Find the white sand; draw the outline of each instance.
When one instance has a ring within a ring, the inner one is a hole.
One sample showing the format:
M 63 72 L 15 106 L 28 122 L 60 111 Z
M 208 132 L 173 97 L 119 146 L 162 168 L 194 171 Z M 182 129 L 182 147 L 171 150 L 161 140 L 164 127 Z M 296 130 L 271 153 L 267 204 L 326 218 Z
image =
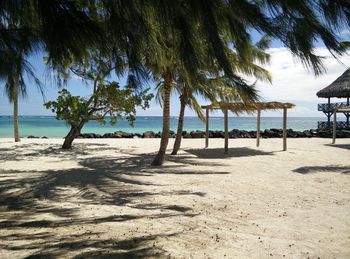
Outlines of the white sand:
M 222 153 L 223 140 L 210 140 L 210 149 L 203 149 L 204 139 L 184 139 L 184 150 L 177 156 L 168 156 L 168 162 L 162 167 L 149 167 L 160 139 L 115 139 L 77 140 L 73 151 L 59 150 L 62 139 L 23 139 L 21 143 L 15 144 L 9 139 L 0 139 L 0 258 L 19 258 L 32 255 L 47 257 L 79 257 L 83 258 L 100 257 L 127 258 L 144 257 L 205 258 L 318 258 L 350 258 L 350 139 L 339 139 L 336 146 L 329 145 L 331 139 L 288 139 L 288 152 L 281 152 L 282 139 L 262 139 L 260 148 L 255 148 L 255 141 L 247 139 L 232 139 L 228 156 Z

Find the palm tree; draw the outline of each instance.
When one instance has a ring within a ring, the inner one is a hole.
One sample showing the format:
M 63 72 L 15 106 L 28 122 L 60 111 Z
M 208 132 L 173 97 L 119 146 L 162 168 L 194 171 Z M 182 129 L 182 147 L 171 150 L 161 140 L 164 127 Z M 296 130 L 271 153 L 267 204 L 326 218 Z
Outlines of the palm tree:
M 152 165 L 162 165 L 164 161 L 165 157 L 166 150 L 168 145 L 170 130 L 170 97 L 174 78 L 172 72 L 169 67 L 166 67 L 165 73 L 164 73 L 163 77 L 164 79 L 162 83 L 161 100 L 163 111 L 163 119 L 161 141 L 159 150 L 157 154 L 152 163 Z
M 254 76 L 259 79 L 270 81 L 271 79 L 267 71 L 253 62 L 257 61 L 265 65 L 269 61 L 269 56 L 262 50 L 268 46 L 269 41 L 267 37 L 263 37 L 256 45 L 247 44 L 244 53 L 236 52 L 229 48 L 227 44 L 224 48 L 225 55 L 229 58 L 230 64 L 234 69 L 234 75 L 229 77 L 220 76 L 221 71 L 217 61 L 210 65 L 211 61 L 205 55 L 205 47 L 197 47 L 197 55 L 202 58 L 203 67 L 207 72 L 196 72 L 189 74 L 177 55 L 173 45 L 165 43 L 168 51 L 165 63 L 166 70 L 164 71 L 164 66 L 159 65 L 158 59 L 155 65 L 152 66 L 154 73 L 158 73 L 162 79 L 158 85 L 158 100 L 161 104 L 163 108 L 163 127 L 160 148 L 152 164 L 153 165 L 161 165 L 164 161 L 170 131 L 169 127 L 170 107 L 170 94 L 175 88 L 179 95 L 181 103 L 177 136 L 174 145 L 173 154 L 176 154 L 181 144 L 185 106 L 188 105 L 195 110 L 200 118 L 204 119 L 200 106 L 196 100 L 196 93 L 214 102 L 219 97 L 229 100 L 242 100 L 245 102 L 257 101 L 257 94 L 254 88 L 249 85 L 236 74 L 238 72 Z M 219 95 L 225 91 L 225 95 Z
M 242 101 L 243 103 L 248 104 L 257 101 L 259 98 L 258 94 L 253 85 L 249 87 L 238 89 L 234 83 L 227 78 L 224 77 L 208 78 L 201 73 L 196 80 L 195 85 L 189 85 L 184 81 L 177 84 L 175 89 L 178 93 L 180 101 L 180 112 L 178 120 L 178 125 L 176 137 L 173 148 L 172 155 L 176 155 L 181 145 L 185 110 L 186 106 L 188 106 L 195 111 L 199 118 L 204 121 L 204 115 L 202 110 L 196 99 L 197 95 L 214 102 L 225 99 L 226 102 Z M 253 76 L 258 80 L 266 81 L 271 83 L 271 76 L 268 71 L 254 63 L 258 62 L 263 65 L 268 63 L 270 56 L 264 50 L 270 45 L 270 40 L 268 37 L 263 37 L 256 45 L 246 46 L 250 53 L 251 53 L 249 59 L 244 60 L 240 59 L 234 51 L 228 48 L 226 50 L 229 54 L 230 59 L 235 65 L 237 72 L 243 73 L 246 75 Z
M 0 50 L 0 58 L 2 61 L 0 64 L 0 81 L 5 82 L 5 90 L 9 99 L 9 101 L 13 103 L 13 111 L 14 133 L 15 142 L 19 142 L 20 140 L 18 121 L 18 100 L 20 96 L 26 97 L 27 87 L 24 77 L 25 73 L 29 79 L 33 80 L 38 87 L 42 94 L 42 86 L 40 82 L 33 72 L 34 70 L 30 63 L 24 58 L 22 50 L 18 53 L 14 53 L 10 50 Z
M 14 134 L 15 143 L 20 141 L 18 117 L 18 102 L 19 96 L 26 97 L 27 86 L 25 82 L 24 75 L 26 74 L 29 80 L 33 81 L 43 95 L 43 89 L 40 81 L 35 75 L 33 68 L 27 59 L 28 55 L 33 51 L 31 44 L 30 35 L 26 29 L 10 24 L 11 25 L 7 25 L 7 30 L 2 32 L 2 37 L 0 41 L 0 82 L 5 82 L 5 90 L 10 102 L 13 102 L 13 112 Z
M 43 94 L 42 86 L 39 80 L 35 75 L 34 70 L 30 63 L 26 60 L 24 56 L 23 51 L 19 51 L 19 53 L 14 53 L 10 50 L 0 50 L 0 58 L 2 61 L 0 64 L 0 81 L 5 82 L 5 90 L 9 99 L 9 101 L 13 103 L 13 117 L 14 133 L 15 143 L 20 141 L 19 127 L 18 116 L 18 101 L 20 96 L 25 97 L 27 92 L 27 87 L 24 77 L 25 73 L 30 80 L 34 81 L 41 93 Z
M 69 56 L 81 56 L 84 51 L 84 46 L 97 41 L 94 36 L 98 35 L 96 26 L 91 20 L 86 13 L 82 12 L 72 1 L 16 1 L 16 2 L 4 0 L 0 2 L 0 81 L 5 82 L 5 90 L 9 99 L 13 104 L 14 132 L 15 142 L 20 141 L 18 121 L 18 100 L 20 96 L 26 97 L 27 87 L 24 78 L 24 74 L 37 85 L 42 95 L 43 89 L 41 83 L 35 75 L 33 68 L 27 59 L 32 54 L 44 49 L 48 51 L 49 57 L 52 62 L 58 63 Z

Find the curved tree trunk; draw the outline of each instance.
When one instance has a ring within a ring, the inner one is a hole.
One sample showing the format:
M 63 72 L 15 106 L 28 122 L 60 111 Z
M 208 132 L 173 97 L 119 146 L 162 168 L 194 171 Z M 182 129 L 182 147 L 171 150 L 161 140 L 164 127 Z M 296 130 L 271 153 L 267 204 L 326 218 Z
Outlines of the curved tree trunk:
M 72 144 L 75 138 L 80 134 L 82 126 L 78 126 L 80 127 L 71 127 L 70 131 L 69 132 L 66 136 L 64 142 L 62 146 L 62 149 L 70 149 L 72 148 Z
M 164 84 L 163 103 L 163 125 L 161 139 L 160 147 L 158 153 L 152 163 L 152 165 L 157 166 L 162 165 L 164 161 L 166 151 L 168 143 L 170 131 L 169 121 L 170 115 L 170 97 L 171 89 L 172 77 L 170 72 L 168 71 L 166 75 Z
M 20 142 L 19 130 L 18 115 L 18 100 L 19 96 L 18 81 L 19 80 L 15 79 L 15 83 L 13 91 L 13 120 L 14 134 L 15 142 Z
M 180 112 L 178 121 L 178 125 L 176 137 L 174 144 L 173 150 L 171 154 L 172 155 L 176 155 L 181 145 L 182 136 L 184 121 L 184 116 L 186 104 L 185 100 L 182 96 L 180 99 L 181 106 L 180 107 Z

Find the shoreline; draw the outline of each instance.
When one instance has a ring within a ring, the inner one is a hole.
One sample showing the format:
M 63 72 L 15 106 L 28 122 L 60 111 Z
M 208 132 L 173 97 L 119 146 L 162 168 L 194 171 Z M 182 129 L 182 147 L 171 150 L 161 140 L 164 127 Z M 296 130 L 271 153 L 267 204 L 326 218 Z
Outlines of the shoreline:
M 96 139 L 123 138 L 127 139 L 134 138 L 161 138 L 161 132 L 147 131 L 140 133 L 133 133 L 122 131 L 117 131 L 113 133 L 106 133 L 102 134 L 94 133 L 83 133 L 78 136 L 77 139 Z M 313 129 L 300 131 L 291 129 L 287 129 L 287 138 L 332 138 L 332 130 L 325 130 Z M 237 129 L 233 129 L 229 131 L 229 138 L 233 139 L 238 138 L 256 138 L 256 131 L 242 130 Z M 281 129 L 272 128 L 270 129 L 261 130 L 260 133 L 261 138 L 283 138 L 283 130 Z M 190 139 L 205 138 L 205 131 L 199 130 L 195 130 L 191 131 L 183 131 L 182 136 L 184 138 Z M 216 138 L 224 138 L 224 131 L 218 130 L 209 130 L 209 138 L 215 139 Z M 337 138 L 350 138 L 350 131 L 346 130 L 337 130 Z M 46 139 L 50 138 L 46 136 L 40 136 L 31 135 L 27 136 L 22 136 L 22 138 L 37 139 Z M 171 130 L 170 133 L 170 138 L 176 138 L 176 133 Z M 65 137 L 50 137 L 52 139 L 60 139 Z M 0 137 L 1 139 L 8 138 L 12 138 L 9 136 L 5 137 Z

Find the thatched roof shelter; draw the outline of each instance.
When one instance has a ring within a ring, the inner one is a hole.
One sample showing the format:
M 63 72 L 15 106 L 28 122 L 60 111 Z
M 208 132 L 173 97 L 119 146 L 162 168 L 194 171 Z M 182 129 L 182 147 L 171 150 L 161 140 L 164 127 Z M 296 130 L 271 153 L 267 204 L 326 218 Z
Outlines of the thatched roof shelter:
M 338 78 L 332 83 L 328 86 L 317 92 L 317 96 L 323 98 L 330 98 L 334 97 L 341 98 L 346 98 L 350 97 L 350 68 L 349 68 Z

